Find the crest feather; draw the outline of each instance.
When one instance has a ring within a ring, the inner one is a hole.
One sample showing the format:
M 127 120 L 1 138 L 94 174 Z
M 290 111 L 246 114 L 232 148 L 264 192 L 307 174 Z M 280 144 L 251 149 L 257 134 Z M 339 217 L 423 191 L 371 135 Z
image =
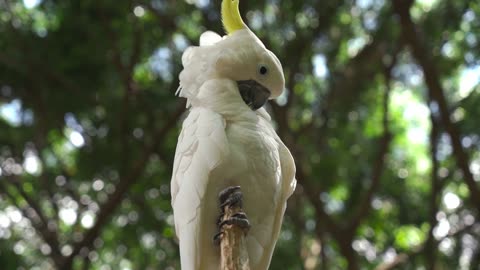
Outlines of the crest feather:
M 247 27 L 242 18 L 239 9 L 239 0 L 223 0 L 221 9 L 222 19 L 223 25 L 228 35 L 232 35 L 235 31 L 247 28 Z

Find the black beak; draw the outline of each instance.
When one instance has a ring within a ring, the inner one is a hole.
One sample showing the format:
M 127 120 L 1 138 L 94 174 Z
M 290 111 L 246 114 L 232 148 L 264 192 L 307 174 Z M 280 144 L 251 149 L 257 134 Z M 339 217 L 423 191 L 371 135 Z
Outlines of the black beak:
M 242 81 L 237 81 L 237 83 L 241 96 L 244 101 L 252 110 L 256 110 L 262 107 L 267 101 L 271 94 L 271 92 L 266 88 L 264 86 L 253 80 L 246 80 Z

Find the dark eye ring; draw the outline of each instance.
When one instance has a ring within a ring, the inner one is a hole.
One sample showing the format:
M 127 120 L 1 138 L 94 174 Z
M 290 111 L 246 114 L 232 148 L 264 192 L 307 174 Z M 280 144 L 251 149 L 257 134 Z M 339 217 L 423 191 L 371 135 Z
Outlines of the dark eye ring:
M 259 70 L 260 74 L 263 75 L 267 74 L 268 70 L 267 67 L 263 66 L 261 66 Z

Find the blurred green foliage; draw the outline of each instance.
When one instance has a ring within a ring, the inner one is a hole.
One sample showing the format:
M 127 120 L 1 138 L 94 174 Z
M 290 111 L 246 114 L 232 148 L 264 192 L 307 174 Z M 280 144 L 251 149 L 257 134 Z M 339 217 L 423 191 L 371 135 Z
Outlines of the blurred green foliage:
M 169 185 L 174 152 L 185 105 L 184 101 L 174 96 L 181 67 L 181 54 L 189 45 L 197 45 L 200 34 L 209 29 L 223 34 L 219 17 L 220 0 L 138 0 L 118 1 L 0 0 L 0 269 L 179 269 L 179 259 L 170 204 Z M 449 131 L 441 120 L 441 108 L 430 96 L 423 70 L 404 34 L 406 26 L 398 10 L 410 1 L 361 0 L 347 1 L 241 0 L 241 8 L 248 25 L 283 62 L 287 83 L 286 94 L 267 105 L 280 134 L 296 158 L 299 184 L 289 203 L 282 231 L 270 269 L 473 269 L 480 269 L 480 234 L 479 211 L 452 147 Z M 416 37 L 426 48 L 448 104 L 448 112 L 468 158 L 466 162 L 478 190 L 480 178 L 480 45 L 480 1 L 416 0 L 408 10 L 417 30 Z

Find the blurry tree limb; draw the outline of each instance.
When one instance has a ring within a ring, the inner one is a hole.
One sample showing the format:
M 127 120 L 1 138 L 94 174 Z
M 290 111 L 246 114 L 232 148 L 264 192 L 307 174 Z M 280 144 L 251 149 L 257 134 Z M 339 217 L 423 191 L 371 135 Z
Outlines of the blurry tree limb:
M 319 238 L 321 246 L 320 255 L 321 260 L 320 265 L 320 269 L 322 270 L 326 270 L 331 269 L 329 266 L 329 258 L 327 255 L 327 247 L 328 243 L 326 239 L 325 233 L 321 233 L 320 238 Z
M 23 188 L 18 177 L 14 175 L 6 176 L 6 178 L 11 185 L 15 187 L 18 194 L 22 197 L 30 208 L 34 210 L 35 214 L 39 217 L 39 222 L 43 228 L 47 228 L 49 238 L 51 238 L 52 243 L 57 242 L 58 238 L 54 230 L 48 229 L 49 219 L 48 219 L 35 199 L 30 196 Z M 58 242 L 54 244 L 58 247 Z
M 175 18 L 172 13 L 165 12 L 155 7 L 152 3 L 152 1 L 139 0 L 138 2 L 142 4 L 145 8 L 155 16 L 158 22 L 158 25 L 163 28 L 174 29 L 176 30 L 180 28 Z M 218 22 L 208 18 L 212 16 L 208 15 L 206 10 L 202 9 L 202 14 L 205 19 L 202 25 L 204 25 L 206 29 L 213 31 L 220 30 Z M 187 38 L 190 44 L 194 44 L 198 42 L 198 40 L 193 40 L 189 35 L 185 35 L 185 38 Z M 177 1 L 175 4 L 176 5 L 180 4 Z M 166 11 L 170 8 L 165 8 Z M 217 33 L 222 34 L 221 31 Z
M 122 56 L 127 48 L 119 48 L 118 45 L 120 43 L 117 35 L 110 25 L 110 22 L 106 16 L 103 20 L 105 30 L 111 41 L 112 58 L 111 60 L 116 68 L 119 75 L 123 82 L 126 92 L 130 94 L 136 91 L 137 87 L 134 83 L 133 79 L 133 75 L 134 69 L 140 60 L 142 46 L 144 33 L 142 28 L 139 24 L 138 18 L 134 20 L 134 29 L 131 47 L 130 49 L 131 51 L 128 61 L 122 61 Z
M 385 263 L 384 263 L 376 267 L 375 270 L 386 270 L 395 269 L 396 267 L 401 265 L 406 262 L 409 258 L 409 256 L 408 255 L 404 253 L 399 253 L 391 262 Z
M 436 119 L 434 115 L 430 114 L 431 123 L 430 140 L 430 157 L 432 165 L 431 172 L 431 187 L 429 207 L 430 207 L 429 217 L 429 221 L 430 227 L 428 233 L 427 239 L 425 245 L 425 251 L 427 266 L 427 270 L 434 270 L 436 269 L 435 265 L 437 245 L 436 245 L 433 233 L 434 229 L 437 224 L 436 216 L 439 208 L 439 199 L 442 188 L 438 174 L 439 168 L 439 161 L 437 157 L 438 146 L 438 142 L 440 131 L 439 131 Z
M 43 171 L 39 177 L 42 184 L 45 188 L 46 191 L 48 195 L 48 200 L 53 210 L 54 218 L 56 223 L 58 224 L 59 220 L 59 213 L 60 211 L 58 206 L 57 201 L 55 198 L 55 194 L 52 188 L 52 181 L 50 180 L 54 179 L 52 175 L 49 174 L 45 171 Z M 46 164 L 44 159 L 42 156 L 40 159 L 42 163 L 42 164 Z
M 143 216 L 144 216 L 149 219 L 148 220 L 154 224 L 153 226 L 160 231 L 161 231 L 169 226 L 169 224 L 164 220 L 159 220 L 155 213 L 154 208 L 146 202 L 146 200 L 145 196 L 135 196 L 133 195 L 129 197 L 133 203 L 134 203 L 140 213 L 141 210 Z M 173 246 L 177 245 L 176 239 L 172 237 L 167 237 L 169 238 L 164 238 Z
M 22 56 L 20 60 L 16 60 L 3 51 L 0 54 L 0 63 L 4 64 L 11 69 L 16 71 L 21 74 L 26 76 L 30 80 L 43 77 L 48 79 L 62 88 L 76 94 L 82 93 L 83 91 L 76 83 L 56 70 L 52 65 L 45 65 L 46 59 L 40 59 L 34 55 L 35 49 L 30 42 L 26 42 L 23 34 L 10 24 L 6 24 L 9 28 L 9 33 L 12 33 L 16 43 L 21 45 Z M 13 12 L 14 6 L 8 1 L 4 1 L 6 9 L 4 10 L 12 17 L 16 17 L 16 12 Z M 30 20 L 32 20 L 29 14 L 25 14 Z
M 41 93 L 41 86 L 31 82 L 27 82 L 28 86 L 25 90 L 26 91 L 25 100 L 29 100 L 32 105 L 34 113 L 39 116 L 35 122 L 35 132 L 33 140 L 35 150 L 38 154 L 39 159 L 43 165 L 47 164 L 45 157 L 41 154 L 42 149 L 52 149 L 52 146 L 48 139 L 48 125 L 47 121 L 48 117 L 47 108 L 48 106 L 43 98 L 39 93 Z M 47 170 L 43 170 L 39 178 L 49 197 L 49 202 L 52 207 L 55 217 L 55 221 L 58 227 L 59 217 L 59 209 L 54 194 L 55 193 L 52 187 L 52 183 L 53 175 L 49 174 Z M 30 77 L 35 77 L 35 71 L 29 70 Z
M 279 134 L 283 138 L 295 157 L 296 163 L 298 183 L 304 187 L 304 193 L 311 202 L 314 207 L 316 215 L 325 227 L 326 231 L 338 242 L 342 254 L 348 261 L 348 269 L 354 270 L 359 268 L 355 252 L 351 246 L 354 235 L 354 231 L 347 224 L 343 223 L 341 227 L 325 210 L 324 203 L 318 198 L 322 191 L 319 187 L 313 185 L 314 181 L 308 181 L 303 166 L 304 155 L 300 151 L 300 147 L 289 138 L 292 138 L 292 132 L 288 125 L 289 121 L 285 106 L 272 105 L 275 118 L 279 126 Z M 328 116 L 329 111 L 340 104 L 348 103 L 347 108 L 355 99 L 351 96 L 357 96 L 361 93 L 358 84 L 354 83 L 364 77 L 372 77 L 382 66 L 382 59 L 387 51 L 388 45 L 376 38 L 369 42 L 358 54 L 347 63 L 340 73 L 337 73 L 335 81 L 331 86 L 327 95 L 325 114 Z M 321 151 L 323 142 L 323 138 L 327 138 L 326 123 L 319 128 L 312 124 L 309 129 L 304 129 L 303 132 L 311 133 L 312 137 L 317 139 L 316 147 Z M 321 235 L 325 232 L 317 225 L 316 232 L 317 236 Z M 385 145 L 384 149 L 388 149 L 389 136 L 384 136 Z M 375 165 L 379 168 L 383 167 L 383 160 Z M 372 66 L 372 62 L 379 63 Z M 380 154 L 383 158 L 382 150 Z
M 470 262 L 470 270 L 478 270 L 478 266 L 480 266 L 480 245 L 477 244 L 476 251 L 474 253 Z
M 282 61 L 288 70 L 286 81 L 286 87 L 289 92 L 285 106 L 280 106 L 275 102 L 271 102 L 272 109 L 275 115 L 275 119 L 279 124 L 280 133 L 283 133 L 283 139 L 289 144 L 293 137 L 300 134 L 292 134 L 289 127 L 288 116 L 289 109 L 295 102 L 294 88 L 296 83 L 295 76 L 301 72 L 301 64 L 305 56 L 312 52 L 312 47 L 315 38 L 324 33 L 330 28 L 335 16 L 343 3 L 340 1 L 330 1 L 326 2 L 319 2 L 315 8 L 320 20 L 315 28 L 304 31 L 296 29 L 297 36 L 294 41 L 289 43 L 285 48 L 282 54 L 284 57 Z M 294 51 L 299 53 L 292 54 L 293 50 Z M 269 41 L 264 42 L 268 45 Z
M 335 221 L 325 210 L 324 204 L 319 197 L 321 191 L 309 183 L 306 179 L 306 175 L 298 160 L 297 162 L 297 181 L 304 187 L 303 190 L 308 199 L 313 205 L 318 220 L 322 223 L 322 226 L 317 226 L 315 231 L 318 238 L 322 238 L 324 235 L 324 231 L 321 227 L 324 226 L 328 232 L 338 243 L 343 256 L 348 260 L 348 269 L 351 270 L 358 269 L 358 265 L 356 260 L 354 251 L 351 245 L 351 237 L 345 234 L 345 228 Z
M 379 153 L 375 161 L 371 170 L 372 172 L 371 182 L 369 187 L 364 196 L 363 200 L 359 203 L 360 207 L 353 217 L 348 223 L 349 228 L 352 232 L 354 234 L 361 222 L 368 214 L 371 208 L 371 203 L 374 195 L 380 186 L 381 177 L 385 166 L 385 161 L 388 151 L 390 143 L 393 137 L 389 124 L 389 107 L 391 88 L 391 73 L 393 68 L 396 64 L 396 56 L 394 56 L 394 60 L 389 65 L 385 67 L 384 73 L 385 81 L 385 92 L 382 100 L 383 116 L 382 122 L 383 130 L 383 134 L 379 143 Z
M 315 29 L 315 31 L 308 31 L 309 34 L 300 36 L 285 50 L 302 52 L 306 50 L 310 50 L 313 43 L 313 40 L 320 32 L 325 31 L 330 27 L 332 19 L 335 17 L 336 11 L 341 6 L 339 2 L 332 2 L 327 4 L 319 4 L 316 8 L 317 12 L 325 16 L 319 16 L 322 20 Z M 279 132 L 282 138 L 284 139 L 294 155 L 295 156 L 300 155 L 298 149 L 299 149 L 291 139 L 291 131 L 289 127 L 287 111 L 289 106 L 280 106 L 273 102 L 272 103 L 272 107 L 275 118 L 279 126 Z M 327 225 L 330 230 L 336 230 L 337 226 L 324 210 L 323 204 L 318 198 L 320 191 L 315 189 L 305 188 L 304 191 L 314 206 L 318 215 Z M 285 56 L 290 56 L 290 58 L 284 60 L 287 66 L 292 67 L 289 73 L 290 75 L 287 79 L 287 84 L 291 92 L 293 89 L 295 84 L 294 75 L 300 72 L 300 59 L 302 58 L 295 54 L 288 53 L 284 53 Z M 296 159 L 297 171 L 297 179 L 300 184 L 304 185 L 306 182 L 306 175 L 302 169 L 302 165 L 299 158 Z M 293 91 L 289 96 L 287 104 L 292 104 L 293 96 Z M 319 207 L 316 203 L 321 204 Z
M 60 251 L 59 239 L 55 228 L 49 227 L 49 221 L 44 214 L 37 202 L 24 191 L 16 175 L 6 175 L 0 182 L 0 191 L 6 195 L 10 200 L 22 213 L 24 217 L 28 218 L 31 222 L 33 227 L 40 237 L 48 244 L 52 251 L 51 257 L 55 265 L 59 267 L 61 264 L 63 257 Z M 21 205 L 13 194 L 8 191 L 8 187 L 5 184 L 7 181 L 10 186 L 14 187 L 17 192 L 26 203 L 28 207 L 32 210 L 38 219 L 33 218 L 30 211 L 26 208 L 21 206 Z M 3 182 L 3 179 L 7 180 L 6 182 Z
M 83 270 L 87 270 L 90 269 L 91 264 L 91 260 L 90 260 L 87 255 L 83 260 L 82 268 Z
M 146 166 L 151 155 L 157 150 L 159 145 L 163 142 L 166 135 L 176 124 L 181 115 L 185 110 L 185 102 L 181 102 L 173 113 L 169 117 L 167 122 L 164 126 L 152 131 L 152 142 L 145 145 L 142 153 L 140 157 L 131 169 L 124 172 L 118 184 L 116 185 L 114 193 L 110 195 L 106 202 L 101 206 L 93 227 L 85 232 L 81 241 L 74 244 L 72 254 L 66 258 L 64 265 L 64 269 L 71 269 L 74 258 L 79 254 L 81 249 L 86 248 L 91 248 L 93 242 L 100 234 L 102 229 L 106 224 L 124 197 L 128 190 L 143 173 Z M 129 63 L 126 64 L 121 61 L 120 50 L 113 41 L 113 61 L 124 83 L 126 89 L 123 104 L 124 111 L 122 118 L 122 122 L 126 121 L 126 109 L 128 106 L 130 94 L 136 90 L 133 84 L 133 69 L 139 60 L 142 41 L 142 34 L 137 30 L 133 39 L 132 52 L 129 59 Z M 116 36 L 107 25 L 107 32 L 112 40 L 116 40 Z M 125 133 L 125 127 L 123 124 L 120 132 Z M 177 84 L 172 83 L 172 89 L 177 87 Z
M 69 170 L 67 165 L 63 159 L 58 155 L 51 143 L 49 143 L 43 146 L 44 152 L 51 156 L 55 158 L 55 163 L 58 164 L 59 170 L 59 174 L 55 177 L 65 177 L 65 183 L 60 189 L 65 191 L 72 199 L 79 203 L 79 216 L 85 210 L 87 209 L 87 206 L 81 203 L 81 199 L 77 189 L 70 180 L 72 176 Z M 47 172 L 43 172 L 41 177 L 49 178 L 49 181 L 52 181 L 54 174 L 50 175 L 42 176 Z M 42 164 L 47 164 L 44 155 L 39 155 L 40 160 Z M 77 219 L 77 223 L 79 223 L 81 219 Z M 65 135 L 64 139 L 69 140 Z M 44 136 L 48 136 L 45 133 Z
M 292 104 L 296 96 L 292 93 L 296 82 L 295 78 L 299 72 L 301 68 L 302 61 L 307 63 L 311 62 L 309 58 L 306 62 L 304 58 L 307 55 L 312 55 L 312 47 L 314 39 L 321 33 L 325 33 L 331 25 L 338 11 L 343 4 L 342 1 L 321 1 L 314 7 L 320 21 L 316 25 L 313 29 L 304 30 L 296 28 L 295 33 L 297 33 L 297 37 L 285 47 L 284 53 L 282 55 L 291 59 L 285 59 L 289 66 L 285 66 L 289 69 L 286 87 L 291 93 L 288 95 L 284 110 L 288 109 Z M 298 52 L 296 53 L 290 53 L 292 52 Z
M 394 259 L 389 262 L 385 262 L 378 265 L 374 270 L 388 270 L 395 269 L 403 264 L 408 262 L 412 258 L 421 254 L 425 251 L 426 245 L 429 240 L 427 240 L 421 244 L 412 248 L 407 252 L 399 253 Z M 448 238 L 454 237 L 458 237 L 460 235 L 470 231 L 475 228 L 476 223 L 474 223 L 470 225 L 465 225 L 462 227 L 455 230 L 451 230 L 448 234 L 444 236 L 439 239 L 433 239 L 437 244 Z
M 121 82 L 123 83 L 123 95 L 118 106 L 120 109 L 118 125 L 119 133 L 119 138 L 121 147 L 120 151 L 122 154 L 120 160 L 120 173 L 124 174 L 128 169 L 129 157 L 128 153 L 130 152 L 128 143 L 130 127 L 129 126 L 129 118 L 132 100 L 132 95 L 138 92 L 138 87 L 135 83 L 133 76 L 134 76 L 134 69 L 140 59 L 144 32 L 137 17 L 133 21 L 133 31 L 132 44 L 126 48 L 119 47 L 120 42 L 117 34 L 108 15 L 102 13 L 101 19 L 104 30 L 109 38 L 112 55 L 110 59 L 117 72 Z M 128 60 L 124 61 L 122 56 L 125 54 L 125 51 L 131 51 Z
M 128 174 L 121 178 L 113 194 L 109 196 L 108 200 L 101 206 L 93 227 L 85 232 L 82 240 L 74 244 L 72 254 L 66 258 L 62 269 L 71 269 L 73 260 L 80 252 L 81 248 L 90 248 L 94 241 L 100 234 L 102 229 L 107 223 L 120 204 L 128 190 L 142 174 L 149 160 L 151 155 L 162 141 L 166 135 L 176 124 L 179 118 L 185 109 L 185 105 L 182 101 L 165 125 L 156 131 L 154 135 L 155 140 L 144 148 L 143 153 Z
M 24 74 L 25 72 L 24 66 L 20 62 L 13 58 L 2 52 L 0 52 L 0 63 L 5 66 L 21 74 Z
M 364 196 L 363 200 L 360 202 L 360 206 L 358 210 L 351 220 L 347 223 L 352 233 L 357 229 L 361 222 L 368 214 L 371 207 L 371 202 L 375 193 L 379 189 L 381 177 L 384 170 L 385 165 L 385 161 L 388 151 L 389 146 L 392 139 L 392 134 L 387 130 L 381 138 L 379 142 L 379 146 L 378 155 L 374 162 L 372 170 L 372 176 L 370 185 Z
M 141 155 L 129 171 L 126 160 L 122 164 L 121 168 L 123 176 L 115 187 L 115 191 L 110 195 L 105 203 L 101 206 L 93 227 L 85 232 L 81 241 L 74 243 L 72 254 L 67 257 L 63 264 L 62 269 L 71 269 L 74 258 L 85 248 L 90 249 L 94 241 L 101 233 L 102 228 L 106 225 L 129 189 L 142 174 L 151 156 L 159 145 L 162 143 L 166 135 L 176 124 L 180 116 L 185 109 L 185 104 L 181 103 L 164 126 L 154 131 L 152 135 L 153 141 L 145 146 Z M 143 30 L 135 31 L 134 35 L 131 52 L 128 63 L 123 63 L 121 57 L 121 49 L 116 46 L 118 45 L 116 34 L 111 28 L 108 19 L 103 19 L 105 30 L 112 41 L 112 48 L 113 54 L 112 61 L 117 70 L 125 87 L 125 91 L 121 106 L 122 110 L 120 118 L 120 129 L 123 147 L 126 147 L 126 135 L 128 132 L 127 121 L 130 99 L 130 95 L 135 92 L 136 87 L 133 81 L 133 74 L 134 68 L 140 59 L 143 36 Z M 124 148 L 122 152 L 125 158 L 129 156 Z M 175 84 L 172 88 L 176 88 Z M 141 28 L 140 26 L 135 28 Z
M 158 24 L 165 28 L 173 29 L 177 29 L 177 25 L 173 17 L 166 13 L 163 13 L 152 5 L 152 1 L 140 1 L 146 8 L 149 11 L 155 16 L 158 22 Z
M 431 56 L 430 50 L 426 47 L 425 43 L 421 38 L 422 36 L 420 28 L 414 24 L 410 15 L 410 10 L 413 0 L 395 0 L 393 3 L 394 10 L 400 17 L 402 32 L 403 37 L 409 45 L 413 55 L 422 68 L 428 90 L 430 101 L 437 103 L 439 110 L 441 123 L 450 137 L 453 150 L 454 157 L 458 166 L 463 174 L 464 180 L 468 187 L 472 204 L 480 212 L 480 191 L 469 168 L 469 159 L 461 143 L 461 137 L 457 125 L 451 120 L 449 108 L 444 94 L 444 90 L 440 82 L 440 77 L 436 67 Z
M 307 50 L 311 50 L 314 38 L 321 32 L 326 31 L 331 25 L 332 20 L 335 17 L 336 11 L 342 5 L 338 2 L 333 2 L 320 4 L 316 7 L 316 11 L 323 15 L 318 18 L 323 19 L 318 24 L 314 31 L 309 30 L 307 34 L 304 34 L 296 38 L 294 42 L 285 49 L 286 52 L 293 51 L 302 52 Z M 296 158 L 297 174 L 297 179 L 300 184 L 306 186 L 303 190 L 313 205 L 318 216 L 326 225 L 330 231 L 337 231 L 338 227 L 330 217 L 324 210 L 323 204 L 319 199 L 320 190 L 308 187 L 306 179 L 306 175 L 302 169 L 301 158 Z M 300 156 L 299 149 L 292 140 L 291 128 L 289 128 L 288 111 L 289 106 L 293 103 L 293 91 L 289 96 L 287 102 L 288 106 L 280 106 L 273 102 L 271 103 L 275 119 L 279 126 L 279 132 L 281 136 L 286 142 L 295 157 Z M 300 63 L 301 57 L 295 54 L 287 53 L 282 54 L 290 57 L 283 60 L 287 67 L 291 67 L 287 80 L 287 84 L 291 92 L 295 85 L 294 75 L 301 71 Z
M 309 201 L 304 197 L 303 186 L 297 186 L 296 190 L 288 200 L 288 206 L 286 210 L 285 217 L 288 217 L 290 221 L 294 224 L 295 235 L 298 235 L 298 239 L 302 239 L 309 233 L 304 230 L 306 222 L 304 214 L 300 211 L 296 210 L 303 208 Z M 303 241 L 295 241 L 294 248 L 297 252 L 298 258 L 306 259 L 304 254 L 302 251 Z M 318 239 L 321 241 L 321 245 L 323 245 L 323 239 Z M 316 223 L 316 226 L 320 226 L 321 224 Z M 324 248 L 322 247 L 321 251 L 324 251 Z M 324 263 L 323 257 L 321 263 Z M 321 234 L 324 235 L 324 233 Z
M 76 84 L 66 77 L 52 69 L 47 68 L 50 66 L 43 65 L 43 63 L 34 62 L 30 56 L 28 58 L 29 54 L 28 50 L 23 52 L 26 53 L 25 59 L 28 59 L 28 63 L 25 63 L 25 61 L 20 61 L 11 57 L 7 54 L 3 52 L 0 52 L 0 63 L 12 70 L 27 77 L 29 71 L 35 71 L 36 75 L 32 77 L 28 76 L 29 79 L 43 77 L 49 79 L 56 84 L 62 88 L 69 91 L 73 93 L 80 93 L 83 91 Z

